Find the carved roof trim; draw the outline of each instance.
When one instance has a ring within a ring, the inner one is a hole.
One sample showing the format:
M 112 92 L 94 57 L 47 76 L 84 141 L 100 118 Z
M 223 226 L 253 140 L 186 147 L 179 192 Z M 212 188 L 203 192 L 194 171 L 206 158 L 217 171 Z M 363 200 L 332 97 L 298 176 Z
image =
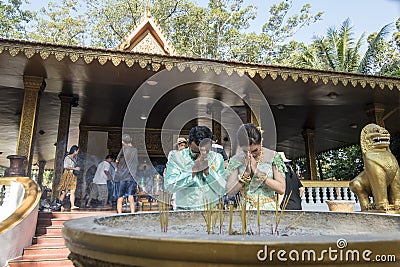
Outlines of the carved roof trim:
M 69 58 L 73 63 L 82 58 L 87 65 L 97 60 L 101 65 L 111 62 L 115 67 L 122 63 L 129 67 L 138 64 L 144 69 L 149 65 L 154 71 L 158 71 L 162 67 L 169 70 L 176 66 L 181 72 L 187 68 L 194 72 L 199 71 L 208 72 L 213 71 L 217 74 L 224 72 L 230 76 L 234 73 L 240 76 L 247 75 L 252 78 L 257 75 L 264 79 L 269 78 L 273 80 L 280 78 L 285 81 L 290 78 L 295 82 L 300 81 L 306 82 L 310 81 L 317 83 L 320 81 L 325 84 L 330 83 L 336 85 L 340 83 L 345 86 L 351 84 L 354 88 L 358 85 L 364 88 L 368 85 L 372 88 L 387 89 L 392 90 L 396 87 L 400 92 L 400 78 L 367 75 L 339 72 L 315 70 L 250 63 L 217 60 L 163 55 L 146 54 L 140 53 L 118 51 L 109 49 L 100 49 L 70 46 L 66 46 L 4 39 L 0 39 L 0 53 L 8 53 L 14 57 L 22 53 L 28 59 L 37 54 L 44 60 L 54 56 L 58 62 L 65 58 Z
M 139 25 L 126 35 L 121 42 L 117 45 L 116 49 L 122 51 L 131 51 L 140 41 L 148 30 L 154 38 L 159 44 L 162 48 L 166 56 L 167 55 L 176 55 L 176 51 L 174 47 L 171 42 L 169 42 L 162 30 L 154 20 L 148 13 L 147 15 L 143 16 Z

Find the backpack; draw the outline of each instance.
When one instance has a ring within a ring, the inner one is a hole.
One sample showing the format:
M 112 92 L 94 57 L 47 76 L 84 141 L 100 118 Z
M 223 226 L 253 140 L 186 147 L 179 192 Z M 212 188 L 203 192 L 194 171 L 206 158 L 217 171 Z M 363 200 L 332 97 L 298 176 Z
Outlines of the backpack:
M 300 181 L 298 177 L 289 164 L 286 164 L 287 170 L 285 174 L 286 178 L 286 187 L 284 196 L 282 201 L 280 207 L 283 208 L 283 204 L 289 196 L 290 194 L 290 198 L 285 208 L 287 210 L 300 210 L 302 209 L 301 204 L 301 199 L 299 189 L 302 186 Z

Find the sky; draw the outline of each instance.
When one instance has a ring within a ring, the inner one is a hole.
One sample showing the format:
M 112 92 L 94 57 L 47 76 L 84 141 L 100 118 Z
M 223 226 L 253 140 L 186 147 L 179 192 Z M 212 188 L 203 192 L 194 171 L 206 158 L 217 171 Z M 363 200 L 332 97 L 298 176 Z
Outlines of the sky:
M 374 32 L 378 32 L 382 27 L 389 23 L 395 22 L 400 16 L 400 0 L 293 0 L 293 6 L 290 14 L 298 14 L 301 8 L 305 4 L 311 4 L 311 13 L 324 12 L 321 20 L 297 32 L 293 39 L 306 43 L 311 43 L 314 35 L 325 35 L 328 28 L 331 27 L 339 28 L 341 23 L 349 17 L 356 37 L 357 39 L 365 31 L 367 35 Z M 274 4 L 278 4 L 281 0 L 244 0 L 244 5 L 252 5 L 257 6 L 257 17 L 247 31 L 260 33 L 262 26 L 268 19 L 269 15 L 269 7 Z M 192 0 L 199 5 L 207 5 L 208 0 Z
M 384 26 L 389 23 L 395 22 L 400 16 L 400 0 L 293 0 L 293 6 L 292 10 L 293 14 L 298 13 L 303 5 L 307 3 L 311 5 L 311 12 L 314 14 L 320 11 L 324 12 L 322 20 L 297 32 L 294 38 L 298 41 L 306 43 L 310 43 L 314 35 L 324 35 L 329 27 L 339 28 L 340 24 L 349 17 L 355 33 L 355 38 L 357 38 L 364 32 L 368 34 L 379 31 Z M 244 0 L 245 5 L 253 5 L 257 6 L 257 18 L 250 27 L 248 31 L 260 32 L 263 23 L 268 19 L 264 17 L 269 15 L 269 8 L 272 4 L 276 4 L 280 2 L 279 0 Z M 198 4 L 202 5 L 208 2 L 208 0 L 193 0 Z
M 384 26 L 389 23 L 395 22 L 400 16 L 400 0 L 293 0 L 293 7 L 291 10 L 292 14 L 298 13 L 303 5 L 307 3 L 311 5 L 311 12 L 314 14 L 320 11 L 324 12 L 322 20 L 317 22 L 298 31 L 293 38 L 299 42 L 310 43 L 315 35 L 324 35 L 329 27 L 339 28 L 341 23 L 347 18 L 350 18 L 355 34 L 354 38 L 358 38 L 364 31 L 367 35 L 378 31 Z M 268 10 L 271 5 L 279 3 L 279 0 L 244 0 L 244 5 L 252 5 L 257 6 L 257 17 L 253 22 L 248 30 L 250 32 L 261 32 L 262 25 L 268 18 L 269 14 Z M 46 6 L 49 0 L 30 0 L 30 6 L 35 10 L 43 6 Z M 202 6 L 207 5 L 208 0 L 191 0 Z M 60 0 L 51 0 L 55 2 Z

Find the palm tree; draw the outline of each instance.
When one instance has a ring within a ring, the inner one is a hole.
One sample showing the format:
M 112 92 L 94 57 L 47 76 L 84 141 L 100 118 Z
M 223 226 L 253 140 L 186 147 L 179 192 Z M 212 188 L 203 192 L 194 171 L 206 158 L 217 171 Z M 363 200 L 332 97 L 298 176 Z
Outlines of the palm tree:
M 384 26 L 369 43 L 368 48 L 360 62 L 357 71 L 358 73 L 369 74 L 370 74 L 376 71 L 372 69 L 372 63 L 376 54 L 376 53 L 379 49 L 379 45 L 381 41 L 383 41 L 385 37 L 389 34 L 392 26 L 392 24 L 388 24 Z
M 354 33 L 348 17 L 341 25 L 339 30 L 333 27 L 328 28 L 326 37 L 316 38 L 303 55 L 300 60 L 300 65 L 306 67 L 329 70 L 347 72 L 352 72 L 370 74 L 376 71 L 371 66 L 374 57 L 381 40 L 389 33 L 391 24 L 385 25 L 376 35 L 373 40 L 369 42 L 366 52 L 362 55 L 361 50 L 365 36 L 364 32 L 356 41 L 354 38 Z

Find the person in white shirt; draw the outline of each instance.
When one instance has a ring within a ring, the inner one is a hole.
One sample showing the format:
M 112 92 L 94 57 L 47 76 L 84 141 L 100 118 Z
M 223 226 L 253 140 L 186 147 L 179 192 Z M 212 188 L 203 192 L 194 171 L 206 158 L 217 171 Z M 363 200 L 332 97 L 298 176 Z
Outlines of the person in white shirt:
M 115 157 L 113 155 L 111 163 L 110 164 L 109 172 L 112 177 L 112 179 L 107 181 L 108 193 L 107 203 L 108 205 L 112 205 L 113 200 L 114 200 L 113 196 L 114 182 L 115 172 L 116 164 L 114 160 L 115 160 Z
M 98 165 L 93 181 L 93 186 L 91 191 L 90 194 L 88 202 L 87 207 L 90 207 L 92 199 L 97 199 L 99 200 L 101 204 L 99 205 L 103 206 L 107 202 L 108 194 L 107 180 L 112 180 L 112 177 L 109 171 L 111 167 L 110 163 L 113 159 L 112 155 L 107 155 L 105 160 L 104 160 L 100 163 Z

